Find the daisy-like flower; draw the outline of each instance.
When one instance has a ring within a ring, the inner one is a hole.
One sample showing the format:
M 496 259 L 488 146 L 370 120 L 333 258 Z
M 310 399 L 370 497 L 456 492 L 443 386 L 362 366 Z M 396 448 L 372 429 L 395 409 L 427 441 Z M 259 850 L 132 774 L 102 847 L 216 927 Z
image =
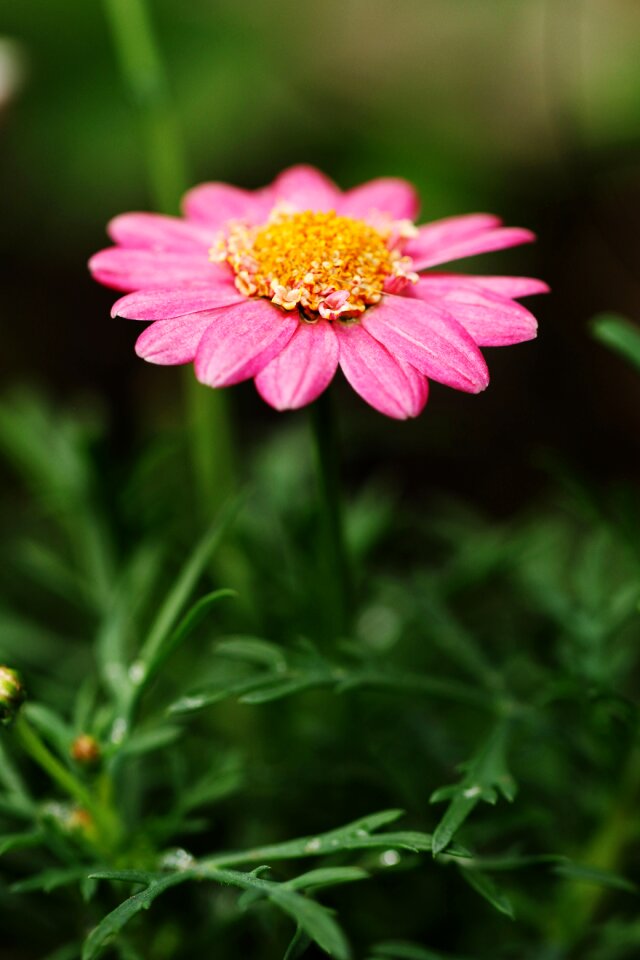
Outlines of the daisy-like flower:
M 549 289 L 543 282 L 531 278 L 463 275 L 430 271 L 434 267 L 462 258 L 529 242 L 535 238 L 529 230 L 503 227 L 497 217 L 487 214 L 465 215 L 414 227 L 419 204 L 415 190 L 406 180 L 380 178 L 344 192 L 314 167 L 297 166 L 284 171 L 266 188 L 249 192 L 220 182 L 197 186 L 185 196 L 183 219 L 147 213 L 127 213 L 112 220 L 107 230 L 116 245 L 96 254 L 89 263 L 92 274 L 103 284 L 128 293 L 114 304 L 112 315 L 152 322 L 137 339 L 136 353 L 153 364 L 194 364 L 197 379 L 212 387 L 225 387 L 253 377 L 263 399 L 278 410 L 299 408 L 315 400 L 328 386 L 339 367 L 355 391 L 376 410 L 398 419 L 416 416 L 426 404 L 429 378 L 470 394 L 486 388 L 489 374 L 479 347 L 515 344 L 535 337 L 537 320 L 516 299 Z

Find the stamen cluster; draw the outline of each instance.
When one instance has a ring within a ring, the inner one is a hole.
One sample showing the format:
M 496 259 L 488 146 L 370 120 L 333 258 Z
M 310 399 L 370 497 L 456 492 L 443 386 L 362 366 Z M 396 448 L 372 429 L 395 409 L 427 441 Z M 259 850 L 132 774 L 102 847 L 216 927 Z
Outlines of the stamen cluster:
M 281 209 L 275 211 L 266 225 L 253 228 L 236 220 L 209 253 L 212 260 L 229 263 L 235 274 L 235 285 L 247 297 L 265 297 L 286 310 L 300 309 L 303 319 L 312 322 L 320 316 L 330 320 L 355 318 L 369 306 L 379 302 L 385 290 L 396 290 L 419 278 L 410 271 L 411 261 L 398 250 L 400 240 L 407 235 L 411 225 L 388 221 L 375 228 L 366 222 L 329 212 L 289 212 Z

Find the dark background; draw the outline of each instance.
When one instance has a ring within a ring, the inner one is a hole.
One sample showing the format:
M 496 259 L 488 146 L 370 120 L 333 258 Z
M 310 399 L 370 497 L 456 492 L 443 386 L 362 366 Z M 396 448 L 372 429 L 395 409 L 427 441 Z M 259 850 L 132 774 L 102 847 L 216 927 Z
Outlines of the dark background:
M 484 209 L 538 232 L 538 245 L 479 257 L 468 269 L 540 276 L 552 284 L 553 295 L 530 301 L 542 324 L 538 341 L 507 350 L 488 350 L 493 385 L 483 396 L 470 397 L 436 386 L 420 420 L 399 426 L 376 415 L 340 383 L 336 390 L 355 476 L 377 466 L 401 477 L 410 488 L 440 487 L 471 498 L 497 512 L 509 511 L 547 482 L 549 464 L 560 461 L 598 480 L 615 480 L 639 472 L 640 383 L 622 361 L 591 339 L 589 320 L 602 310 L 638 317 L 640 242 L 640 8 L 636 1 L 552 0 L 325 0 L 321 3 L 158 0 L 152 5 L 189 158 L 191 183 L 216 178 L 251 187 L 262 185 L 288 164 L 303 161 L 321 166 L 345 188 L 378 175 L 400 175 L 415 181 L 423 198 L 423 220 Z M 4 385 L 34 384 L 54 399 L 79 407 L 97 404 L 107 417 L 112 455 L 125 455 L 144 438 L 181 421 L 181 371 L 147 366 L 133 355 L 137 324 L 108 318 L 113 295 L 92 282 L 85 267 L 89 255 L 106 244 L 104 224 L 119 211 L 152 208 L 138 115 L 122 83 L 102 5 L 81 0 L 23 0 L 4 5 L 0 30 L 13 43 L 0 48 L 12 60 L 19 83 L 0 111 L 0 292 L 4 330 L 2 355 Z M 257 437 L 280 421 L 248 385 L 232 389 L 236 420 L 244 437 Z

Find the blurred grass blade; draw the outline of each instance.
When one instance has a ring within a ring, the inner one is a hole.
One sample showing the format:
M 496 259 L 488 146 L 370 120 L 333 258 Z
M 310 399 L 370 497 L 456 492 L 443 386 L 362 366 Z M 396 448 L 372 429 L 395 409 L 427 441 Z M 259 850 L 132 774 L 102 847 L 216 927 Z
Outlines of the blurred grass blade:
M 640 891 L 639 886 L 621 875 L 602 869 L 566 862 L 555 867 L 553 872 L 562 877 L 571 880 L 579 881 L 604 887 L 623 891 L 637 895 Z
M 220 516 L 203 537 L 183 567 L 160 609 L 142 648 L 139 659 L 147 674 L 154 672 L 155 662 L 161 655 L 162 648 L 189 600 L 205 568 L 239 509 L 240 502 L 237 497 L 223 509 Z
M 611 313 L 605 313 L 595 317 L 590 324 L 595 338 L 622 356 L 640 371 L 640 328 L 622 316 Z

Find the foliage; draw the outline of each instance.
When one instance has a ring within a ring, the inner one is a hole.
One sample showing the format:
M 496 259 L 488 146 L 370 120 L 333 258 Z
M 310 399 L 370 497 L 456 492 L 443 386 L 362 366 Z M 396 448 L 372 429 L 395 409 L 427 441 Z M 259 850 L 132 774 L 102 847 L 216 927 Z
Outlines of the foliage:
M 153 512 L 136 509 L 147 452 L 116 499 L 104 495 L 113 485 L 95 467 L 99 427 L 59 414 L 32 396 L 7 399 L 0 411 L 0 443 L 17 479 L 14 514 L 4 546 L 1 659 L 23 672 L 29 703 L 0 742 L 0 845 L 5 880 L 0 891 L 4 941 L 20 943 L 36 912 L 42 921 L 29 935 L 37 956 L 161 960 L 199 955 L 215 942 L 218 956 L 302 957 L 316 950 L 338 957 L 490 959 L 496 938 L 505 957 L 625 960 L 634 934 L 636 885 L 631 850 L 637 838 L 640 782 L 635 695 L 640 560 L 637 517 L 627 503 L 584 486 L 517 520 L 490 523 L 462 506 L 433 502 L 423 515 L 400 511 L 390 495 L 364 485 L 348 505 L 349 548 L 356 570 L 358 609 L 349 636 L 328 636 L 315 499 L 306 444 L 297 433 L 278 436 L 254 454 L 254 487 L 222 512 L 190 548 L 187 532 L 200 526 L 192 504 L 177 496 L 183 477 L 180 452 L 164 451 L 162 511 L 182 503 L 181 522 L 160 536 Z M 83 766 L 69 752 L 79 734 L 91 734 L 100 746 L 100 763 Z M 408 530 L 414 543 L 409 576 L 399 577 L 395 556 L 405 556 Z M 50 776 L 38 774 L 24 747 Z

